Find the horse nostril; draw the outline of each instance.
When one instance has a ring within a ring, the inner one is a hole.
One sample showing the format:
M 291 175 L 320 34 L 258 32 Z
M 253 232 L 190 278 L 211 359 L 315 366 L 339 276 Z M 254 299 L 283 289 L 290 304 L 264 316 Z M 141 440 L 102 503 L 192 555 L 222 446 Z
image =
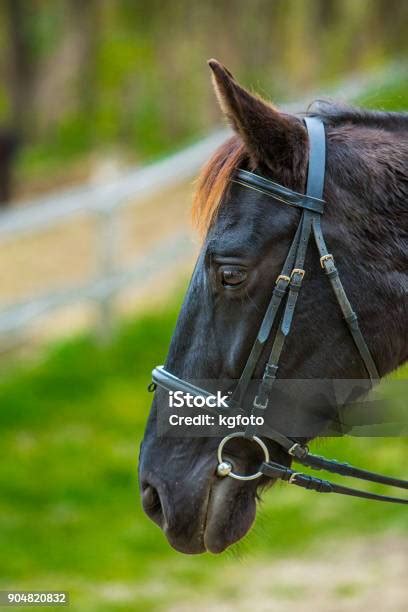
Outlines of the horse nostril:
M 142 502 L 144 510 L 149 517 L 160 526 L 162 526 L 163 518 L 163 511 L 161 502 L 160 497 L 158 492 L 152 485 L 147 484 L 143 486 L 142 498 Z
M 157 490 L 152 487 L 153 486 L 148 485 L 145 489 L 143 493 L 143 499 L 144 505 L 148 508 L 153 509 L 160 505 L 160 499 Z

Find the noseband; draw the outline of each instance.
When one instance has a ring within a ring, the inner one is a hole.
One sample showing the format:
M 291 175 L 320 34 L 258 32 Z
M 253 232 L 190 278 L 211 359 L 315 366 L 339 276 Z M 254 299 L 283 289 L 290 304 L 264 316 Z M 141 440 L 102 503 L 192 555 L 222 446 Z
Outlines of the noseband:
M 320 264 L 327 276 L 352 337 L 372 383 L 380 378 L 373 358 L 360 330 L 357 317 L 349 301 L 339 276 L 333 256 L 328 250 L 322 233 L 321 220 L 325 203 L 322 199 L 326 164 L 325 130 L 322 121 L 316 117 L 305 117 L 309 140 L 309 159 L 306 194 L 300 194 L 261 176 L 242 169 L 238 170 L 231 181 L 267 195 L 279 202 L 302 209 L 300 221 L 282 269 L 278 277 L 256 339 L 236 387 L 229 401 L 229 406 L 241 406 L 264 347 L 270 337 L 273 326 L 282 304 L 283 311 L 261 381 L 252 405 L 251 415 L 255 417 L 263 416 L 267 409 L 285 340 L 290 332 L 297 301 L 305 273 L 304 266 L 307 248 L 312 234 L 320 257 Z M 357 497 L 396 503 L 408 504 L 408 500 L 376 494 L 347 487 L 293 470 L 270 460 L 268 448 L 258 435 L 254 417 L 244 431 L 228 435 L 220 443 L 217 454 L 218 460 L 217 475 L 222 478 L 227 476 L 240 480 L 252 480 L 264 476 L 273 479 L 280 479 L 301 487 L 321 492 L 332 492 Z M 321 470 L 404 489 L 408 489 L 408 481 L 393 478 L 358 468 L 310 453 L 307 447 L 275 430 L 269 430 L 268 437 L 281 446 L 296 462 L 316 470 Z M 265 458 L 256 473 L 249 475 L 234 474 L 231 463 L 223 459 L 223 448 L 231 438 L 243 437 L 260 446 Z M 153 370 L 151 391 L 159 386 L 169 391 L 181 391 L 206 397 L 212 394 L 177 377 L 165 370 L 162 365 Z

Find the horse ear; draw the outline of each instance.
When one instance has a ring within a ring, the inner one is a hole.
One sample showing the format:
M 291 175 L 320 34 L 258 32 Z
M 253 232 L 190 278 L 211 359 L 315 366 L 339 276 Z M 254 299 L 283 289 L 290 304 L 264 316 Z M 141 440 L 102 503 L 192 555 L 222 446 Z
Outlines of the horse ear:
M 299 156 L 299 152 L 303 153 L 307 140 L 306 130 L 301 121 L 293 116 L 280 112 L 270 104 L 259 97 L 250 93 L 238 84 L 231 73 L 216 60 L 212 59 L 207 61 L 212 71 L 213 84 L 221 109 L 227 117 L 232 127 L 239 135 L 245 144 L 254 166 L 265 165 L 276 173 L 283 169 L 295 172 L 294 162 Z

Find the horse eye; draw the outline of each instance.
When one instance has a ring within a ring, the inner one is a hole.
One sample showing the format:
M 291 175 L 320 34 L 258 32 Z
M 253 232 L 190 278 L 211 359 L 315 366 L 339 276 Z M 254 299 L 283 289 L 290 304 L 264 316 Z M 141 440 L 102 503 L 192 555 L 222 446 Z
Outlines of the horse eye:
M 230 287 L 236 287 L 242 284 L 246 280 L 247 276 L 247 272 L 241 269 L 237 268 L 228 268 L 222 270 L 221 276 L 222 280 L 222 285 Z

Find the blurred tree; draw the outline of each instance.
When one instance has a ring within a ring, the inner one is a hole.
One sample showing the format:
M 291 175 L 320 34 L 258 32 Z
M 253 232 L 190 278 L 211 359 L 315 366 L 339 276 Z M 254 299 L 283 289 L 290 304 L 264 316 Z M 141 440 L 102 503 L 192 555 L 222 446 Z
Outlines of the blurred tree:
M 35 61 L 31 46 L 32 40 L 32 32 L 30 28 L 30 18 L 27 6 L 22 0 L 3 0 L 3 10 L 8 40 L 7 74 L 11 101 L 10 108 L 11 112 L 8 119 L 9 127 L 0 128 L 0 206 L 4 207 L 9 201 L 11 194 L 13 164 L 18 146 L 28 124 L 29 112 L 26 112 L 31 96 L 35 70 Z
M 36 55 L 33 50 L 35 35 L 33 29 L 34 22 L 32 13 L 25 0 L 3 0 L 3 12 L 6 24 L 6 29 L 8 40 L 8 56 L 7 69 L 8 83 L 11 101 L 11 122 L 15 129 L 25 132 L 29 125 L 31 104 L 37 66 Z
M 283 99 L 311 90 L 321 83 L 333 82 L 349 71 L 369 69 L 407 51 L 406 25 L 408 20 L 408 3 L 399 0 L 215 0 L 34 0 L 4 0 L 0 5 L 0 42 L 7 60 L 0 64 L 0 113 L 22 132 L 29 145 L 22 160 L 36 168 L 60 165 L 91 150 L 113 145 L 122 147 L 136 160 L 145 160 L 164 153 L 207 131 L 220 117 L 209 86 L 205 60 L 213 55 L 226 64 L 246 83 L 267 97 Z
M 80 108 L 86 113 L 90 112 L 95 108 L 97 92 L 96 83 L 97 57 L 100 34 L 99 30 L 100 26 L 100 9 L 98 0 L 68 0 L 68 10 L 70 18 L 70 23 L 69 28 L 76 32 L 77 36 L 77 42 L 79 47 L 77 76 L 78 88 L 78 99 Z
M 12 174 L 13 164 L 19 143 L 18 137 L 16 131 L 4 128 L 0 130 L 0 207 L 5 207 L 9 202 L 12 190 Z

